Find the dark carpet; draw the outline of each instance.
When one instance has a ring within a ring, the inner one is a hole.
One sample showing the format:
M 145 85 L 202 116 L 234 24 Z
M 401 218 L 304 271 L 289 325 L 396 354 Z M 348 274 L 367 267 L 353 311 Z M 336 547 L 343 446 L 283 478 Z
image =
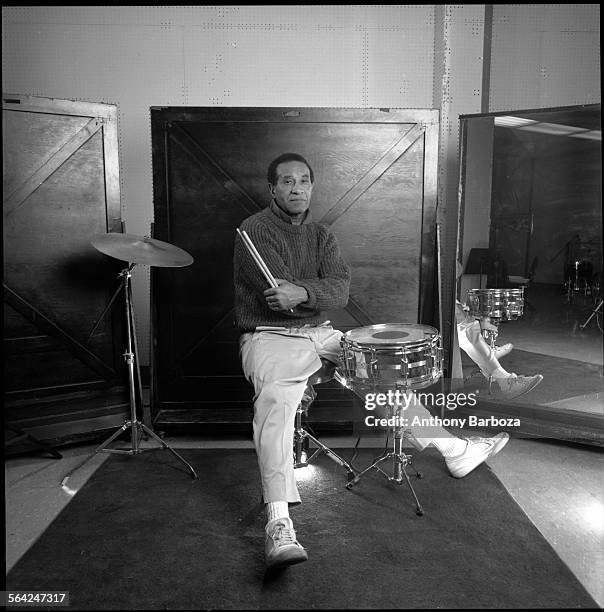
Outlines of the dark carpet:
M 603 366 L 561 357 L 557 357 L 515 349 L 501 360 L 501 365 L 508 371 L 523 375 L 543 374 L 544 379 L 535 389 L 524 395 L 514 399 L 513 403 L 535 405 L 542 405 L 561 400 L 600 392 L 604 390 Z M 486 389 L 487 383 L 475 366 L 464 353 L 462 360 L 464 365 L 464 373 L 466 377 L 473 373 L 467 384 Z
M 309 550 L 309 561 L 273 574 L 265 572 L 262 511 L 254 450 L 181 450 L 198 472 L 199 480 L 193 481 L 171 453 L 159 450 L 134 457 L 111 455 L 7 576 L 7 590 L 69 590 L 72 609 L 246 609 L 565 608 L 598 607 L 485 464 L 460 481 L 449 476 L 439 455 L 428 450 L 414 459 L 424 478 L 411 478 L 426 515 L 418 517 L 408 488 L 392 484 L 373 470 L 350 491 L 346 490 L 346 471 L 322 455 L 311 467 L 297 471 L 303 503 L 290 510 L 300 541 Z M 379 450 L 363 449 L 355 465 L 366 467 Z M 349 458 L 351 450 L 339 451 Z

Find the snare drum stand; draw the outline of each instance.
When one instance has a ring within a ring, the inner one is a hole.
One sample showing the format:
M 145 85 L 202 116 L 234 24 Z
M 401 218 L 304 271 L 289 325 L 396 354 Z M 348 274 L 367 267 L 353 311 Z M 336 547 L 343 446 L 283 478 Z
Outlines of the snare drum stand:
M 355 468 L 305 429 L 302 422 L 302 415 L 307 416 L 309 407 L 316 397 L 316 392 L 310 380 L 301 401 L 297 409 L 296 413 L 294 429 L 294 468 L 298 468 L 305 467 L 315 459 L 320 453 L 324 453 L 331 459 L 339 465 L 347 470 L 347 477 L 349 482 L 354 476 Z M 310 444 L 311 440 L 318 447 L 311 455 L 310 453 Z M 334 376 L 340 383 L 340 375 L 336 372 Z
M 578 327 L 580 327 L 583 331 L 593 317 L 596 316 L 596 320 L 599 328 L 602 330 L 598 317 L 598 311 L 602 308 L 604 299 L 600 299 L 599 302 L 596 307 L 591 313 L 587 319 L 583 324 Z
M 403 442 L 405 437 L 405 433 L 402 426 L 396 427 L 392 425 L 393 441 L 393 446 L 392 451 L 387 451 L 390 433 L 388 433 L 386 441 L 386 448 L 381 456 L 375 459 L 372 464 L 357 474 L 346 486 L 349 490 L 360 481 L 361 477 L 370 470 L 374 469 L 383 475 L 389 481 L 400 485 L 404 482 L 406 482 L 412 494 L 416 504 L 416 515 L 423 516 L 424 512 L 417 497 L 405 468 L 407 466 L 412 464 L 412 456 L 407 454 L 403 450 Z M 393 475 L 391 476 L 381 469 L 380 464 L 390 459 L 393 461 Z M 393 405 L 390 410 L 389 418 L 393 418 L 396 412 Z M 415 469 L 417 478 L 422 478 L 422 474 Z
M 496 342 L 499 332 L 499 325 L 500 321 L 496 319 L 494 320 L 489 315 L 489 322 L 495 326 L 496 330 L 483 329 L 481 325 L 481 334 L 485 341 L 490 347 L 491 351 L 495 351 L 496 346 Z M 465 380 L 467 381 L 473 376 L 482 371 L 478 368 L 473 370 L 470 374 Z M 487 377 L 488 382 L 488 386 L 489 394 L 491 393 L 492 383 L 493 379 L 491 375 Z

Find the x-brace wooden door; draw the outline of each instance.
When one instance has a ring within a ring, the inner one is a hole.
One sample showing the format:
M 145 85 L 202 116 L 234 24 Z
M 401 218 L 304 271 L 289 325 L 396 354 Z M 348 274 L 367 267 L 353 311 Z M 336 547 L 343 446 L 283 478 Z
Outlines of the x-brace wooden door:
M 9 420 L 36 433 L 39 438 L 50 440 L 62 439 L 122 422 L 127 398 L 123 391 L 126 380 L 122 355 L 122 322 L 117 310 L 98 320 L 118 283 L 119 263 L 95 250 L 89 241 L 95 233 L 122 232 L 117 141 L 117 108 L 113 105 L 3 94 L 3 137 L 4 181 L 3 211 L 4 241 L 4 311 L 5 393 Z
M 196 263 L 181 270 L 153 268 L 156 423 L 221 423 L 250 422 L 252 390 L 242 377 L 237 341 L 239 333 L 233 326 L 232 256 L 235 230 L 244 218 L 264 208 L 269 202 L 266 171 L 271 159 L 290 150 L 302 154 L 314 168 L 315 184 L 311 206 L 313 219 L 330 227 L 336 235 L 343 254 L 353 270 L 348 307 L 325 315 L 340 331 L 375 323 L 399 322 L 433 324 L 436 296 L 435 262 L 438 111 L 411 109 L 233 108 L 151 108 L 154 180 L 154 236 L 188 250 Z M 317 410 L 320 419 L 340 420 L 351 400 L 334 389 L 332 393 L 319 394 L 328 411 Z

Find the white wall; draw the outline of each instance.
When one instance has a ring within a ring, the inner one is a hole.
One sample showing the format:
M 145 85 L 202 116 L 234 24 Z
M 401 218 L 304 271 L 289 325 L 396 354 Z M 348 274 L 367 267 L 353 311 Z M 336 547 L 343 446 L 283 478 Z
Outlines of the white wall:
M 118 104 L 122 209 L 128 234 L 149 234 L 153 213 L 149 107 L 162 105 L 225 106 L 433 107 L 434 6 L 408 7 L 286 6 L 96 7 L 3 7 L 3 92 Z M 148 269 L 136 267 L 133 288 L 140 337 L 141 363 L 148 361 L 149 281 Z
M 600 103 L 601 99 L 600 70 L 600 9 L 598 4 L 520 4 L 516 5 L 494 4 L 493 9 L 493 23 L 490 100 L 489 112 Z
M 82 6 L 3 7 L 3 92 L 117 104 L 118 112 L 122 208 L 128 234 L 149 235 L 153 214 L 149 107 L 165 105 L 214 106 L 299 106 L 440 108 L 442 117 L 440 162 L 439 221 L 444 224 L 443 247 L 453 263 L 457 227 L 458 115 L 481 112 L 485 5 L 336 5 L 294 6 Z M 491 110 L 599 102 L 599 6 L 569 5 L 494 5 L 491 78 Z M 147 363 L 149 347 L 149 269 L 136 269 L 133 284 L 142 363 Z

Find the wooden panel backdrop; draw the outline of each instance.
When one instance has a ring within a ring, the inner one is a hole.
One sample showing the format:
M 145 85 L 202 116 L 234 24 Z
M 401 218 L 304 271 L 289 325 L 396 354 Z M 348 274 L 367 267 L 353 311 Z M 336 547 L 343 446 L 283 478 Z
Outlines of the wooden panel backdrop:
M 330 226 L 337 236 L 343 254 L 353 270 L 348 308 L 326 315 L 341 331 L 374 323 L 401 322 L 435 324 L 435 225 L 437 162 L 438 114 L 437 110 L 268 108 L 152 108 L 154 207 L 154 237 L 179 246 L 194 255 L 194 265 L 180 269 L 152 268 L 154 308 L 153 410 L 156 424 L 197 423 L 250 423 L 252 388 L 243 380 L 238 352 L 238 332 L 233 326 L 232 258 L 235 230 L 246 217 L 264 208 L 269 201 L 266 173 L 269 162 L 284 151 L 300 152 L 314 168 L 315 184 L 311 206 L 314 219 Z M 335 385 L 320 393 L 313 416 L 324 423 L 350 420 L 350 396 Z
M 115 310 L 102 320 L 91 337 L 91 332 L 118 283 L 119 263 L 101 254 L 90 245 L 93 234 L 122 231 L 121 223 L 115 106 L 8 94 L 3 94 L 4 224 L 4 376 L 8 420 L 16 426 L 25 428 L 43 440 L 65 440 L 83 433 L 122 423 L 127 399 L 121 343 L 122 323 Z

